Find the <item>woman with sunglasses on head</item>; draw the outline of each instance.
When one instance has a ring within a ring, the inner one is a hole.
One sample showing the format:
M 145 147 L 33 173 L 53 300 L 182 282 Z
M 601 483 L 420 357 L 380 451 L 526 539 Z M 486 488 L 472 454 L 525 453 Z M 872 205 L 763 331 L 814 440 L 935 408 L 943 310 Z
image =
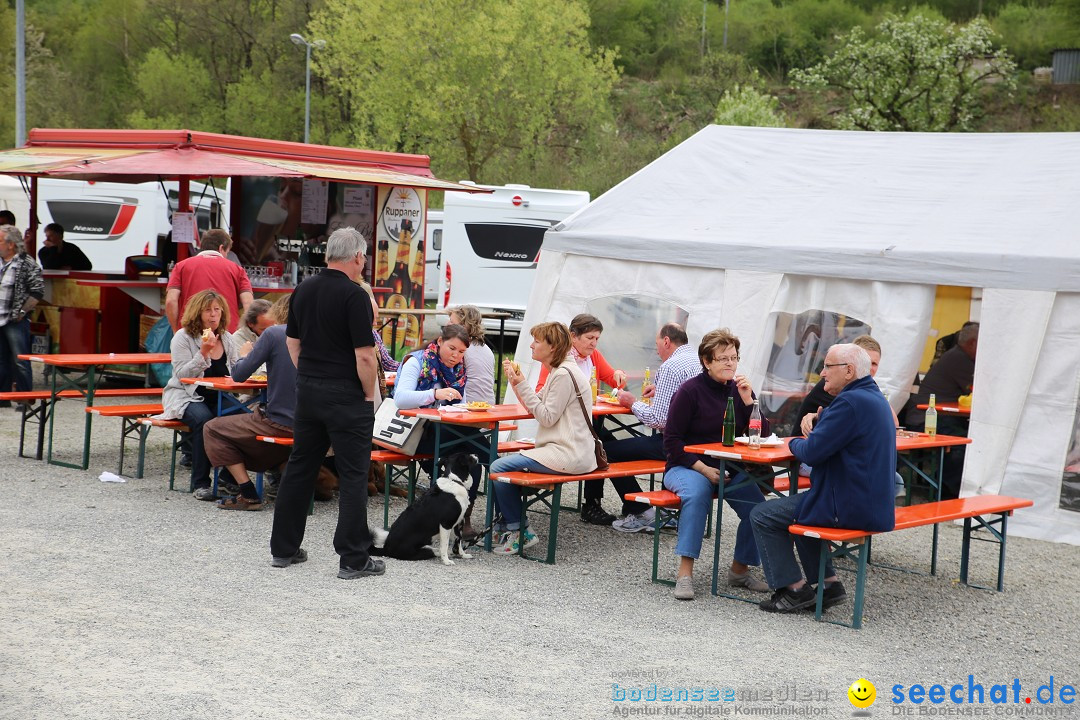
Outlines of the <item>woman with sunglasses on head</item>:
M 724 418 L 729 397 L 734 402 L 736 435 L 746 433 L 755 398 L 748 377 L 736 373 L 741 341 L 727 329 L 717 329 L 706 334 L 699 345 L 698 354 L 703 370 L 701 374 L 683 383 L 672 400 L 664 433 L 664 446 L 667 457 L 664 487 L 680 496 L 681 506 L 675 554 L 680 558 L 674 594 L 679 601 L 694 599 L 693 568 L 701 549 L 707 519 L 711 511 L 715 486 L 722 481 L 727 486 L 737 485 L 747 479 L 743 472 L 722 479 L 717 458 L 688 453 L 683 449 L 688 445 L 721 442 Z M 760 559 L 752 528 L 748 519 L 751 509 L 766 500 L 757 485 L 752 483 L 734 490 L 725 489 L 724 499 L 741 520 L 736 536 L 733 561 L 728 572 L 728 585 L 748 588 L 757 592 L 768 592 L 768 584 L 750 575 L 748 567 L 760 565 Z M 762 418 L 762 437 L 770 434 L 768 421 Z

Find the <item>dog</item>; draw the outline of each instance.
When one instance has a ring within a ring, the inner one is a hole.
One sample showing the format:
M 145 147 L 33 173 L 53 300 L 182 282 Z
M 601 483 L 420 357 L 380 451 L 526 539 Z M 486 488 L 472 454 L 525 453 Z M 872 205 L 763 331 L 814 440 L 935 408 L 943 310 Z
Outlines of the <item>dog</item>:
M 440 463 L 440 475 L 427 492 L 395 520 L 389 531 L 373 528 L 371 532 L 374 542 L 371 554 L 403 560 L 421 560 L 435 557 L 435 551 L 431 546 L 436 545 L 443 565 L 454 565 L 449 557 L 450 539 L 453 535 L 453 551 L 458 558 L 471 559 L 462 543 L 461 533 L 464 516 L 470 503 L 466 484 L 473 469 L 479 463 L 476 455 L 458 453 Z

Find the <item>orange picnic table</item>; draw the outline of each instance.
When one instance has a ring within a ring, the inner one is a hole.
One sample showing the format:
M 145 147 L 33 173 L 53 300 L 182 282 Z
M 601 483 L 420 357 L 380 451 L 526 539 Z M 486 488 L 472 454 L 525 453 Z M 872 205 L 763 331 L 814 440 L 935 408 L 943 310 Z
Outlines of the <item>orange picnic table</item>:
M 61 393 L 68 390 L 77 392 L 84 397 L 88 406 L 92 406 L 98 379 L 98 368 L 110 365 L 146 365 L 171 362 L 171 355 L 167 353 L 96 353 L 92 354 L 19 354 L 18 359 L 39 362 L 53 367 L 51 391 L 49 401 L 49 434 L 47 463 L 86 470 L 88 466 L 93 413 L 86 413 L 84 424 L 84 443 L 82 461 L 80 465 L 53 460 L 52 455 L 54 422 L 55 414 L 52 410 Z

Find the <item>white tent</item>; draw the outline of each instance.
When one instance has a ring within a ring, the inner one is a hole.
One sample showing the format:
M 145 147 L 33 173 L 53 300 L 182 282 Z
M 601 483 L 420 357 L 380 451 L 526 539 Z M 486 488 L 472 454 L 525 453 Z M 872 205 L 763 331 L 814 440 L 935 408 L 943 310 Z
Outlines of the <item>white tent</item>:
M 22 186 L 17 178 L 9 176 L 0 175 L 0 209 L 12 210 L 21 229 L 25 229 L 28 224 L 29 214 L 29 203 L 27 191 Z
M 618 331 L 651 341 L 657 317 L 682 316 L 693 343 L 711 328 L 729 326 L 743 341 L 742 365 L 758 390 L 769 383 L 780 393 L 782 385 L 769 377 L 791 318 L 816 310 L 861 321 L 884 346 L 878 379 L 895 409 L 904 404 L 928 337 L 937 284 L 982 289 L 980 341 L 963 494 L 998 493 L 1033 498 L 1036 506 L 1012 519 L 1011 530 L 1021 535 L 1080 544 L 1080 512 L 1060 508 L 1066 454 L 1072 448 L 1080 385 L 1080 134 L 949 134 L 869 133 L 710 126 L 629 178 L 547 233 L 523 327 L 547 320 L 567 321 L 573 314 L 597 307 L 653 306 L 663 309 L 645 322 Z M 529 358 L 527 332 L 518 345 L 518 359 Z

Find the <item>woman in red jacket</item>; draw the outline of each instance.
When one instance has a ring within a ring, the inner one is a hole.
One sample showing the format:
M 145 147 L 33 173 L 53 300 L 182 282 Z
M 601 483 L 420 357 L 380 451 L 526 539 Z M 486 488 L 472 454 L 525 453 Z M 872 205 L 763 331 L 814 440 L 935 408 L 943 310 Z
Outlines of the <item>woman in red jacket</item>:
M 595 316 L 588 314 L 579 314 L 570 322 L 571 350 L 570 357 L 574 360 L 587 378 L 591 378 L 595 368 L 598 383 L 603 383 L 612 388 L 623 388 L 626 383 L 626 374 L 621 370 L 613 369 L 603 356 L 596 348 L 604 326 Z M 593 480 L 584 482 L 584 495 L 585 501 L 581 513 L 582 520 L 586 523 L 609 526 L 618 518 L 603 509 L 601 503 L 603 495 L 603 480 Z M 548 370 L 545 365 L 541 370 L 536 388 L 537 392 L 543 387 L 547 379 Z

